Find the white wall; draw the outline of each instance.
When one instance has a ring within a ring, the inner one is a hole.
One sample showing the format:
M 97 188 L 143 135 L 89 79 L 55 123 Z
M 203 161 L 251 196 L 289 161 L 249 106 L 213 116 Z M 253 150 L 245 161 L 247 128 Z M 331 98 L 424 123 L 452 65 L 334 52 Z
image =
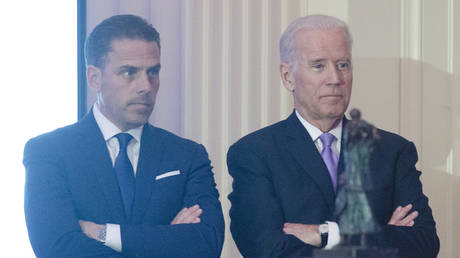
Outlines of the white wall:
M 2 36 L 0 43 L 0 63 L 2 92 L 0 96 L 0 116 L 1 120 L 0 133 L 1 137 L 0 152 L 1 171 L 0 188 L 0 201 L 2 209 L 0 216 L 0 228 L 2 233 L 0 237 L 0 252 L 2 257 L 35 257 L 28 238 L 24 215 L 24 193 L 25 171 L 22 161 L 24 146 L 28 139 L 63 126 L 77 121 L 77 7 L 74 2 L 65 1 L 3 1 L 0 4 L 0 29 Z M 61 10 L 57 12 L 49 10 Z

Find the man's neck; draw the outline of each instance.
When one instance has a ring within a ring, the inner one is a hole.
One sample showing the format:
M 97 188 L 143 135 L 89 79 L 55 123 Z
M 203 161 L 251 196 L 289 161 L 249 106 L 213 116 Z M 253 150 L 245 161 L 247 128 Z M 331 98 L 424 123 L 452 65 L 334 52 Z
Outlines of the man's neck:
M 334 120 L 328 120 L 312 121 L 306 120 L 310 123 L 315 126 L 323 132 L 323 133 L 328 132 L 334 128 L 340 123 L 341 119 L 342 118 L 338 118 Z
M 317 128 L 323 132 L 323 133 L 328 132 L 337 126 L 341 121 L 343 117 L 343 115 L 340 117 L 328 119 L 326 118 L 318 120 L 312 119 L 305 115 L 300 112 L 298 112 L 300 116 L 304 119 L 309 123 Z

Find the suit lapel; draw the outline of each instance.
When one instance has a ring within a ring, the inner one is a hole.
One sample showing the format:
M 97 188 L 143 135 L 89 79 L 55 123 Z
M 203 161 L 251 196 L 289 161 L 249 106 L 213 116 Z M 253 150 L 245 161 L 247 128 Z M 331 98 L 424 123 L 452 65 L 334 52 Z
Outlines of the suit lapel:
M 328 205 L 333 212 L 334 208 L 335 194 L 330 176 L 328 170 L 315 145 L 307 131 L 303 126 L 296 116 L 295 112 L 293 112 L 286 121 L 286 127 L 285 134 L 286 140 L 283 141 L 289 153 L 293 156 L 303 169 L 307 172 L 323 194 Z
M 136 175 L 136 192 L 132 216 L 132 223 L 141 223 L 144 214 L 149 206 L 150 200 L 152 193 L 152 189 L 154 185 L 154 181 L 155 175 L 159 173 L 164 153 L 165 146 L 160 136 L 154 127 L 148 124 L 145 124 L 142 135 L 138 165 Z
M 120 193 L 116 176 L 113 170 L 112 162 L 104 139 L 91 110 L 78 124 L 80 133 L 77 142 L 80 149 L 81 159 L 88 166 L 87 170 L 92 172 L 95 176 L 97 178 L 100 189 L 96 194 L 103 194 L 106 200 L 110 215 L 114 223 L 120 223 L 124 221 L 124 211 Z

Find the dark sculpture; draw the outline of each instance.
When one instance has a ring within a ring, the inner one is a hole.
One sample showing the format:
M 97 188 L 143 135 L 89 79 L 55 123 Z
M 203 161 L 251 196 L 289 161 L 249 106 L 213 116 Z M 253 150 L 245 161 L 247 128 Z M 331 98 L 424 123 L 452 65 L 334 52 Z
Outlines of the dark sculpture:
M 365 236 L 379 231 L 380 229 L 378 224 L 375 220 L 368 202 L 366 195 L 366 191 L 372 188 L 372 181 L 370 177 L 370 160 L 373 150 L 375 141 L 379 138 L 376 128 L 364 120 L 362 120 L 360 111 L 356 109 L 352 109 L 350 113 L 352 120 L 347 123 L 344 128 L 343 139 L 344 146 L 342 148 L 345 164 L 345 173 L 342 173 L 339 179 L 340 186 L 336 201 L 336 213 L 340 230 L 345 239 L 354 235 L 361 235 L 361 245 L 366 245 Z
M 345 165 L 345 171 L 341 173 L 338 179 L 338 190 L 336 199 L 335 216 L 339 225 L 341 240 L 340 244 L 331 249 L 314 249 L 314 258 L 330 258 L 334 257 L 347 258 L 398 258 L 398 250 L 393 248 L 380 248 L 371 243 L 367 238 L 378 232 L 380 228 L 374 217 L 365 192 L 373 188 L 373 182 L 371 176 L 370 160 L 374 149 L 376 141 L 380 138 L 375 127 L 369 123 L 361 119 L 361 115 L 360 111 L 356 109 L 352 109 L 350 113 L 352 120 L 345 124 L 343 134 L 342 149 Z

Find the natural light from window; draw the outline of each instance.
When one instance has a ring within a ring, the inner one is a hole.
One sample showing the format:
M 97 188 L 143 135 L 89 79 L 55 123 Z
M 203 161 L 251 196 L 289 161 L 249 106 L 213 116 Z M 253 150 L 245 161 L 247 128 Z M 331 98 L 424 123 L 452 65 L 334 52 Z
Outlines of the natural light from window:
M 28 238 L 24 217 L 23 204 L 24 180 L 24 168 L 22 164 L 23 149 L 26 141 L 30 138 L 62 126 L 75 122 L 77 118 L 77 6 L 76 1 L 49 0 L 47 1 L 3 1 L 0 5 L 0 26 L 2 37 L 0 45 L 1 61 L 1 76 L 0 113 L 2 121 L 1 130 L 1 145 L 0 158 L 2 165 L 0 184 L 0 201 L 2 209 L 0 223 L 0 242 L 2 247 L 0 252 L 2 257 L 34 257 Z

